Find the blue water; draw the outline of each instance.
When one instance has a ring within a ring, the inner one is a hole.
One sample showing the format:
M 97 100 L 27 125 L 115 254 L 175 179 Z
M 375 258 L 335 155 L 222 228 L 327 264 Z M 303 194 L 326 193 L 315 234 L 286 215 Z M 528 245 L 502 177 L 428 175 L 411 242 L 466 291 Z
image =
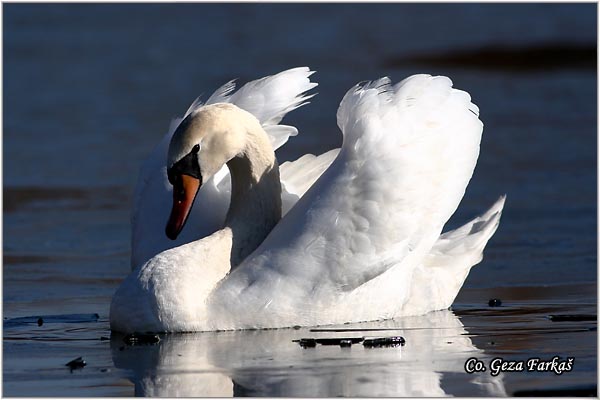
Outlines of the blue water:
M 588 387 L 596 384 L 596 331 L 594 322 L 554 323 L 545 318 L 551 313 L 596 313 L 597 263 L 597 150 L 596 4 L 92 4 L 4 4 L 4 137 L 3 313 L 5 318 L 67 314 L 99 314 L 99 320 L 86 322 L 59 321 L 4 327 L 4 395 L 106 396 L 162 393 L 174 396 L 178 387 L 196 395 L 208 395 L 212 382 L 222 382 L 222 395 L 326 396 L 347 395 L 499 395 L 540 387 Z M 181 115 L 200 93 L 207 98 L 214 89 L 234 77 L 243 82 L 299 65 L 310 65 L 320 86 L 311 104 L 290 114 L 284 122 L 297 126 L 301 133 L 276 154 L 282 162 L 309 152 L 319 154 L 342 143 L 335 121 L 335 111 L 343 93 L 357 82 L 386 75 L 397 81 L 415 72 L 450 75 L 456 86 L 471 93 L 485 125 L 479 162 L 464 199 L 448 226 L 454 227 L 487 208 L 501 193 L 509 195 L 500 228 L 487 247 L 483 263 L 473 269 L 453 308 L 441 321 L 424 318 L 397 322 L 396 328 L 420 327 L 412 341 L 425 340 L 427 332 L 452 325 L 446 336 L 431 338 L 439 346 L 457 338 L 468 338 L 464 348 L 443 349 L 432 355 L 433 362 L 413 359 L 415 347 L 392 353 L 339 353 L 340 348 L 306 353 L 290 342 L 303 332 L 214 334 L 165 339 L 157 346 L 137 348 L 142 365 L 134 368 L 121 360 L 118 339 L 99 341 L 100 336 L 108 336 L 108 307 L 113 292 L 129 270 L 129 208 L 139 164 L 166 131 L 171 118 Z M 507 374 L 487 391 L 461 368 L 469 352 L 525 358 L 556 353 L 578 356 L 574 371 L 557 377 L 550 373 L 531 376 Z M 202 363 L 187 359 L 172 367 L 173 345 L 192 353 L 214 348 Z M 491 66 L 481 66 L 481 48 L 508 48 L 510 54 Z M 244 340 L 252 345 L 271 340 L 277 343 L 267 357 L 241 352 Z M 63 364 L 81 355 L 89 365 L 72 373 Z M 479 312 L 491 297 L 501 297 L 506 307 Z M 206 386 L 189 386 L 176 380 L 178 375 L 192 374 L 194 382 L 206 379 Z M 462 53 L 471 54 L 460 63 L 451 63 L 440 56 Z M 416 373 L 401 383 L 397 376 L 407 369 Z M 584 63 L 578 62 L 576 48 L 587 48 Z M 226 358 L 215 355 L 228 346 L 235 348 Z M 374 376 L 361 376 L 368 367 L 379 372 Z M 533 51 L 545 46 L 545 59 Z M 519 60 L 519 50 L 533 55 Z M 513 329 L 502 337 L 499 328 Z M 152 375 L 153 385 L 143 379 Z

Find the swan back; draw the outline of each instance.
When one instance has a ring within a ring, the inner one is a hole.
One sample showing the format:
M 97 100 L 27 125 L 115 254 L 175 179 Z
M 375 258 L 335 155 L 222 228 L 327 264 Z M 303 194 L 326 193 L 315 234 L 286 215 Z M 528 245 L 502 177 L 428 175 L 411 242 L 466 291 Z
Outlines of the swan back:
M 344 136 L 342 149 L 333 163 L 288 213 L 254 253 L 229 276 L 216 291 L 221 302 L 213 306 L 214 311 L 231 301 L 239 305 L 240 313 L 235 315 L 237 326 L 277 326 L 279 321 L 270 321 L 269 316 L 296 313 L 299 325 L 312 325 L 393 317 L 399 314 L 406 299 L 414 270 L 439 237 L 443 226 L 459 204 L 476 163 L 482 130 L 482 124 L 468 94 L 453 88 L 449 78 L 415 75 L 393 86 L 387 78 L 355 87 L 345 95 L 338 112 L 338 122 Z

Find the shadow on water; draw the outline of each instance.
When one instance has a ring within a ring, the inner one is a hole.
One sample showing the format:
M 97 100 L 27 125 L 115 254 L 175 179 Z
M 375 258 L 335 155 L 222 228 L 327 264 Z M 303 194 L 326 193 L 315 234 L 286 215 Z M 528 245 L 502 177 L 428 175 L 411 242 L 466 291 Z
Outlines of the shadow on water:
M 489 70 L 515 72 L 561 70 L 571 69 L 580 70 L 595 70 L 597 66 L 597 48 L 595 42 L 584 45 L 564 43 L 548 43 L 544 44 L 520 47 L 501 45 L 488 45 L 484 47 L 460 50 L 453 49 L 449 52 L 441 52 L 436 54 L 408 55 L 403 57 L 389 58 L 383 61 L 383 66 L 388 68 L 401 67 L 411 64 L 429 67 L 434 66 L 444 68 L 453 68 L 457 67 L 480 70 Z
M 47 207 L 47 203 L 53 203 L 55 207 L 66 208 L 73 210 L 109 210 L 121 208 L 130 201 L 129 196 L 130 188 L 124 188 L 116 186 L 112 186 L 97 188 L 67 187 L 5 187 L 3 189 L 3 212 L 8 213 L 31 210 Z

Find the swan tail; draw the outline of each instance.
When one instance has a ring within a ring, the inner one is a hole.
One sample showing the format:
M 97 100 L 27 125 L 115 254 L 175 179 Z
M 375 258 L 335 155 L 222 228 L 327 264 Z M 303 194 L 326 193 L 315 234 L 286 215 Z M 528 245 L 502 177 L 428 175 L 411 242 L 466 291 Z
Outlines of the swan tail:
M 499 223 L 502 212 L 506 199 L 506 195 L 502 195 L 485 213 L 466 224 L 454 230 L 442 234 L 434 246 L 432 252 L 450 253 L 456 250 L 462 246 L 469 244 L 473 248 L 475 243 L 469 242 L 464 242 L 480 236 L 482 232 L 489 232 L 490 236 L 487 236 L 483 245 L 484 246 L 487 241 L 494 233 Z
M 450 307 L 467 277 L 471 268 L 483 259 L 483 251 L 489 240 L 497 230 L 505 203 L 506 195 L 502 195 L 487 212 L 454 230 L 447 232 L 440 236 L 422 264 L 417 267 L 413 276 L 412 290 L 408 302 L 404 305 L 403 312 L 413 315 Z M 424 300 L 429 298 L 429 303 Z

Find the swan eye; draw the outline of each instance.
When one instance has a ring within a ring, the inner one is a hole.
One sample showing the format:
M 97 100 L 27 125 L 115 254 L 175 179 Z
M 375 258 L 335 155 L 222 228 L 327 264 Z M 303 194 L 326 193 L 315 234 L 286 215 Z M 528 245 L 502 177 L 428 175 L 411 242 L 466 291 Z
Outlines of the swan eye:
M 192 149 L 191 153 L 198 153 L 200 149 L 200 145 L 198 144 L 196 144 Z

